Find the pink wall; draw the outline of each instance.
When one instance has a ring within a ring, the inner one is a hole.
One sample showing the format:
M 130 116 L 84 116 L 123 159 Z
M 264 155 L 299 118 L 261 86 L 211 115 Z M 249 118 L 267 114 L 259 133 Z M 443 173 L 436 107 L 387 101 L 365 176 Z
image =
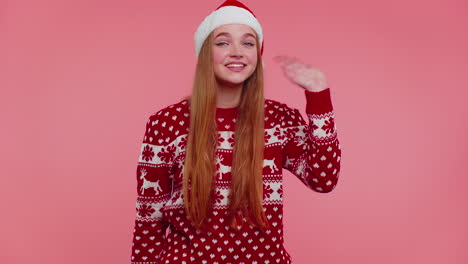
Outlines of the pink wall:
M 320 263 L 423 263 L 428 264 L 467 263 L 467 140 L 467 78 L 468 33 L 467 2 L 462 0 L 417 1 L 413 0 L 379 1 L 360 0 L 296 1 L 244 0 L 262 22 L 265 33 L 266 96 L 301 109 L 305 118 L 305 100 L 302 90 L 284 77 L 272 57 L 279 54 L 296 56 L 322 70 L 329 80 L 343 154 L 340 182 L 332 193 L 322 194 L 311 191 L 289 172 L 285 171 L 285 242 L 295 264 Z M 190 93 L 195 62 L 193 34 L 201 19 L 223 1 L 134 1 L 114 0 L 72 1 L 1 1 L 0 6 L 1 165 L 0 200 L 2 215 L 0 222 L 0 263 L 59 263 L 76 264 L 129 263 L 131 241 L 135 212 L 137 159 L 146 121 L 150 114 Z

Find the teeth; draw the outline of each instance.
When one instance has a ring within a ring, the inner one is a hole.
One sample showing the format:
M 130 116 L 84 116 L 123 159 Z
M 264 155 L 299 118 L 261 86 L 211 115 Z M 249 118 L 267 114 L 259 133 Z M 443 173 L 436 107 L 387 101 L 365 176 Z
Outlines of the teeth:
M 242 64 L 231 64 L 227 65 L 227 67 L 244 67 L 244 65 Z

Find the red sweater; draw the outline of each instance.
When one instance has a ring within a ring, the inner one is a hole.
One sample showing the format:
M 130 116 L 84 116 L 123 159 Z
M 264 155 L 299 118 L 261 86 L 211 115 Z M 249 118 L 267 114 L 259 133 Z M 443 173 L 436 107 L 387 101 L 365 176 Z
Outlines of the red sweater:
M 265 140 L 263 178 L 263 208 L 271 226 L 264 234 L 254 226 L 245 224 L 236 230 L 230 229 L 227 222 L 228 202 L 227 197 L 230 191 L 232 155 L 237 108 L 216 108 L 216 119 L 218 130 L 216 189 L 216 196 L 212 211 L 208 219 L 212 231 L 202 232 L 195 229 L 188 220 L 185 213 L 183 201 L 182 177 L 190 111 L 186 99 L 162 109 L 149 117 L 142 145 L 137 168 L 137 187 L 136 216 L 133 239 L 131 259 L 131 264 L 188 263 L 224 264 L 283 263 L 291 263 L 292 259 L 283 244 L 283 207 L 282 168 L 287 169 L 314 192 L 327 193 L 334 189 L 339 178 L 341 152 L 334 120 L 334 115 L 329 88 L 319 92 L 312 92 L 305 90 L 307 123 L 302 117 L 298 109 L 289 107 L 285 104 L 269 99 L 265 99 Z

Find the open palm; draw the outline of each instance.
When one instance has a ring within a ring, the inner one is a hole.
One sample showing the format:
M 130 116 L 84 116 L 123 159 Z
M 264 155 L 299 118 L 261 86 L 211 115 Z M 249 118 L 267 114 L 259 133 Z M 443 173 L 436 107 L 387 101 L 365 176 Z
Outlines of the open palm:
M 305 89 L 310 91 L 317 92 L 324 90 L 328 88 L 328 84 L 324 74 L 319 70 L 311 66 L 312 65 L 302 63 L 298 58 L 282 55 L 273 57 L 275 62 L 279 63 L 281 66 L 285 75 L 289 80 Z

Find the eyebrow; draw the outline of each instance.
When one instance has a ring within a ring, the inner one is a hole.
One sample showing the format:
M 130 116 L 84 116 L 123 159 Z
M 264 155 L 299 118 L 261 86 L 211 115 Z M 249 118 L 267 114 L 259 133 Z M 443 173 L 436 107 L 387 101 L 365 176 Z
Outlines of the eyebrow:
M 222 32 L 218 33 L 215 37 L 216 38 L 220 36 L 225 36 L 223 35 L 228 36 L 229 36 L 231 35 L 227 32 Z M 242 36 L 250 36 L 254 38 L 256 38 L 254 37 L 256 36 L 251 33 L 246 33 Z

